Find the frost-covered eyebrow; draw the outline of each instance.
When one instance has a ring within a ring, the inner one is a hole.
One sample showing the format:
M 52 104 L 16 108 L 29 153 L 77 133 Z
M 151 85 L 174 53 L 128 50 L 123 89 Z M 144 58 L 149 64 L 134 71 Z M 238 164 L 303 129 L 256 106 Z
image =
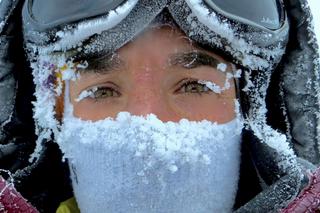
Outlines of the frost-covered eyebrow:
M 177 53 L 170 56 L 169 61 L 169 66 L 176 66 L 178 65 L 188 69 L 192 69 L 201 66 L 210 66 L 214 68 L 217 68 L 218 64 L 222 62 L 220 61 L 214 57 L 204 52 L 197 51 L 193 51 L 191 52 L 181 53 Z
M 107 54 L 100 57 L 94 57 L 85 59 L 85 60 L 88 64 L 88 66 L 84 69 L 79 69 L 78 71 L 81 73 L 89 73 L 106 74 L 115 71 L 120 70 L 125 66 L 125 62 L 121 60 L 119 56 L 115 53 L 113 54 Z
M 214 57 L 204 52 L 196 50 L 198 51 L 185 52 L 181 53 L 176 53 L 169 56 L 168 62 L 169 66 L 181 66 L 188 69 L 192 69 L 201 66 L 210 66 L 216 69 L 218 65 L 221 61 Z M 125 67 L 125 62 L 115 53 L 113 54 L 107 54 L 97 58 L 98 57 L 86 58 L 85 60 L 89 65 L 84 69 L 78 69 L 78 72 L 83 73 L 89 73 L 106 74 L 114 71 L 121 70 Z

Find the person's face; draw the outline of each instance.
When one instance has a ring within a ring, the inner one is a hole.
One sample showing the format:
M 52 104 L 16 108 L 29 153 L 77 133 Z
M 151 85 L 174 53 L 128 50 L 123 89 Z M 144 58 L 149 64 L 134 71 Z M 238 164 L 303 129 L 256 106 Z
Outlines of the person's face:
M 170 27 L 163 27 L 150 29 L 117 51 L 114 55 L 101 58 L 89 63 L 89 68 L 80 71 L 80 78 L 70 83 L 70 100 L 74 108 L 74 115 L 82 119 L 95 121 L 110 117 L 115 117 L 120 112 L 125 111 L 135 115 L 155 114 L 161 121 L 178 121 L 183 118 L 194 121 L 207 120 L 223 123 L 230 121 L 235 117 L 235 101 L 236 96 L 234 80 L 230 79 L 231 87 L 219 94 L 212 91 L 197 81 L 201 80 L 213 82 L 223 88 L 226 81 L 226 73 L 231 71 L 231 65 L 219 56 L 211 52 L 199 48 L 179 31 Z M 228 64 L 227 72 L 223 72 L 217 69 L 219 62 Z M 91 95 L 78 98 L 87 90 Z

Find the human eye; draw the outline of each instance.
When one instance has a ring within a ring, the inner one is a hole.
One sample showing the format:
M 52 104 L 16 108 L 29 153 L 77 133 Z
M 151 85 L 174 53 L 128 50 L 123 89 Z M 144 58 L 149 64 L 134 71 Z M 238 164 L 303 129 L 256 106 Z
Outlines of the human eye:
M 115 89 L 108 87 L 98 87 L 96 91 L 92 93 L 94 94 L 93 95 L 94 99 L 101 99 L 105 98 L 118 97 L 120 96 L 119 91 L 118 93 Z
M 76 100 L 78 102 L 85 99 L 92 99 L 96 101 L 102 100 L 104 99 L 120 97 L 121 94 L 120 93 L 117 89 L 110 86 L 97 86 L 85 90 L 81 92 Z
M 210 92 L 210 90 L 206 85 L 199 82 L 199 80 L 191 79 L 184 79 L 186 80 L 182 80 L 179 84 L 179 85 L 178 89 L 175 92 L 175 93 L 180 94 L 206 94 Z

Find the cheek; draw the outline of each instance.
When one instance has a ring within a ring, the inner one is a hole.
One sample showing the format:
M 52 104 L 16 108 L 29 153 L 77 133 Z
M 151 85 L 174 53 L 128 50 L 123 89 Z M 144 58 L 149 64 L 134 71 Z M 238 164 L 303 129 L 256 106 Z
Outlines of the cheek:
M 207 105 L 204 109 L 205 112 L 207 113 L 211 112 L 212 114 L 207 117 L 212 121 L 216 121 L 219 123 L 226 123 L 232 120 L 236 117 L 235 108 L 235 99 L 231 98 L 233 99 L 224 99 L 223 101 L 219 102 L 213 106 Z M 213 109 L 214 106 L 214 111 Z
M 174 98 L 173 101 L 174 108 L 178 113 L 181 117 L 186 118 L 190 120 L 200 121 L 205 119 L 219 123 L 226 123 L 234 119 L 236 115 L 235 112 L 235 96 L 221 97 L 212 97 L 213 95 L 207 95 L 205 94 L 201 96 L 195 95 L 192 97 L 187 97 L 179 96 Z
M 122 112 L 124 107 L 121 101 L 117 100 L 113 100 L 112 103 L 106 103 L 106 101 L 97 101 L 99 102 L 92 100 L 83 100 L 85 101 L 77 102 L 79 103 L 75 102 L 73 104 L 74 113 L 73 111 L 74 116 L 80 118 L 84 120 L 90 120 L 95 121 L 103 119 L 109 117 L 116 117 L 116 116 L 121 110 Z
M 87 98 L 80 101 L 77 101 L 78 96 L 79 97 L 78 93 L 81 91 L 78 87 L 77 83 L 71 82 L 70 85 L 70 92 L 69 90 L 70 98 L 70 103 L 72 104 L 73 108 L 73 115 L 84 120 L 90 120 L 95 121 L 103 119 L 109 117 L 115 117 L 119 111 L 123 108 L 121 99 L 113 98 L 109 99 L 95 100 L 91 98 Z

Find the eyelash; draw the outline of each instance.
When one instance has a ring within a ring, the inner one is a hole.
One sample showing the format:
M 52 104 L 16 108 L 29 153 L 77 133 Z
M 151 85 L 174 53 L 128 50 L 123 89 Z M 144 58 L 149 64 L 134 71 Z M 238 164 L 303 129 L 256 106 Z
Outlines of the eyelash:
M 101 99 L 111 98 L 118 97 L 121 95 L 118 91 L 113 88 L 109 87 L 96 87 L 91 89 L 90 89 L 87 91 L 91 94 L 87 97 L 94 99 L 95 101 L 99 101 Z
M 95 97 L 98 98 L 105 98 L 101 96 L 115 97 L 119 97 L 120 95 L 120 93 L 114 89 L 109 87 L 105 87 L 103 88 L 98 88 L 98 90 L 94 93 L 101 93 L 98 95 L 102 97 Z
M 198 95 L 207 94 L 211 92 L 209 88 L 206 85 L 199 83 L 199 80 L 191 79 L 186 79 L 181 81 L 179 88 L 175 91 L 175 93 L 180 94 L 196 94 Z
M 179 88 L 174 92 L 177 94 L 195 95 L 196 94 L 198 95 L 207 94 L 211 92 L 209 88 L 206 85 L 199 83 L 199 80 L 191 79 L 183 79 L 179 84 Z M 121 95 L 122 94 L 115 89 L 111 87 L 96 87 L 88 90 L 86 91 L 89 93 L 88 98 L 92 98 L 93 100 L 98 101 L 101 99 L 111 98 L 120 97 Z

